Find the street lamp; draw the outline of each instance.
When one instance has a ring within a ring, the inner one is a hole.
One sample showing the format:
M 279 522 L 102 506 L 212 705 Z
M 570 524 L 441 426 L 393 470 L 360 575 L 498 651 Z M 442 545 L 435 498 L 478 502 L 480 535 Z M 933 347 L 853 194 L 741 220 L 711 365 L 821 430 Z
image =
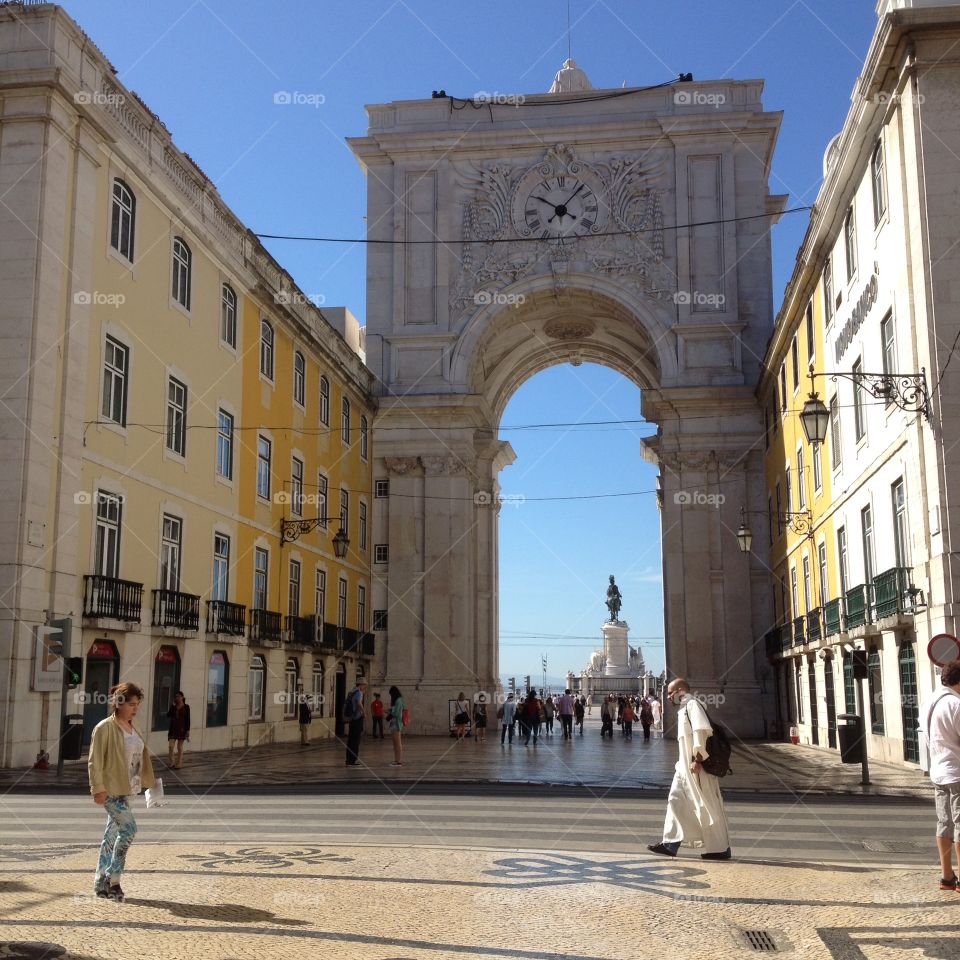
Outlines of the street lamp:
M 749 553 L 751 549 L 753 536 L 751 530 L 746 524 L 744 507 L 740 507 L 740 524 L 736 534 L 740 551 L 744 553 Z
M 282 518 L 280 532 L 281 544 L 285 542 L 294 542 L 303 534 L 311 532 L 319 525 L 328 523 L 332 519 L 339 519 L 341 518 L 317 517 L 318 518 L 287 520 Z M 350 542 L 342 524 L 333 538 L 334 553 L 337 559 L 345 559 Z
M 823 444 L 827 434 L 830 416 L 829 410 L 816 393 L 812 391 L 804 405 L 799 417 L 809 444 Z

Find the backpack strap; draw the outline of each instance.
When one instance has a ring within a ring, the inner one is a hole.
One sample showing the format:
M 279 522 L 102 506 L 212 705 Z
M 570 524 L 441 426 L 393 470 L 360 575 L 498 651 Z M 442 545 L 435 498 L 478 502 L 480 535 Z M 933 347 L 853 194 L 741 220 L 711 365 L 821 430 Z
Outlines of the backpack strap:
M 931 728 L 933 716 L 936 707 L 939 702 L 952 694 L 953 691 L 947 691 L 940 694 L 931 706 L 927 718 L 927 739 L 929 743 L 931 732 Z

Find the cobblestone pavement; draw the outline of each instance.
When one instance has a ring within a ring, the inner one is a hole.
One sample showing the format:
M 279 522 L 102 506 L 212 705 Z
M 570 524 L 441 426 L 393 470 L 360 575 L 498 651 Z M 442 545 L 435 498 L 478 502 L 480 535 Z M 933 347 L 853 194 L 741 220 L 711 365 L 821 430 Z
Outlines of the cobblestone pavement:
M 162 760 L 157 765 L 166 785 L 183 785 L 195 790 L 211 788 L 329 783 L 480 782 L 583 784 L 600 787 L 663 791 L 670 783 L 676 758 L 676 743 L 667 739 L 600 740 L 597 720 L 587 724 L 585 735 L 566 742 L 559 735 L 541 739 L 535 748 L 516 743 L 502 748 L 496 735 L 481 743 L 438 737 L 406 737 L 404 766 L 391 768 L 392 752 L 390 741 L 364 738 L 359 767 L 345 769 L 343 746 L 332 739 L 305 746 L 289 743 L 198 754 L 187 753 L 182 771 L 167 770 Z M 872 787 L 861 787 L 861 766 L 840 764 L 838 752 L 780 743 L 736 743 L 733 761 L 734 773 L 723 781 L 727 793 L 800 793 L 931 797 L 929 782 L 915 765 L 871 762 Z M 64 787 L 76 790 L 86 790 L 86 764 L 69 763 L 60 782 L 53 771 L 0 770 L 0 792 Z
M 864 800 L 729 804 L 737 859 L 727 863 L 706 863 L 690 852 L 674 860 L 650 856 L 638 839 L 656 837 L 664 810 L 661 799 L 572 800 L 531 793 L 522 799 L 481 795 L 468 786 L 457 796 L 427 797 L 260 795 L 180 800 L 148 812 L 136 801 L 141 832 L 130 853 L 124 905 L 96 899 L 89 892 L 103 814 L 83 797 L 9 796 L 0 805 L 0 956 L 86 959 L 137 956 L 162 958 L 342 958 L 369 960 L 480 958 L 611 960 L 679 956 L 696 960 L 721 960 L 757 955 L 748 938 L 802 960 L 945 960 L 960 957 L 960 894 L 938 892 L 931 840 L 932 816 L 926 804 Z M 3 943 L 47 943 L 32 953 Z

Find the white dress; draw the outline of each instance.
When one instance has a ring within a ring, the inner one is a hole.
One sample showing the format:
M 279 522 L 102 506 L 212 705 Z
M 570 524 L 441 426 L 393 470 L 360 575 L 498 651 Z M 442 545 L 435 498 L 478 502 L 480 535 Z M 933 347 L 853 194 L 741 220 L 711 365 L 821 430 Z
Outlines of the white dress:
M 692 773 L 689 767 L 696 752 L 705 760 L 708 755 L 705 744 L 712 731 L 706 712 L 700 703 L 691 695 L 685 694 L 678 715 L 678 733 L 679 755 L 669 795 L 663 838 L 664 843 L 680 843 L 700 849 L 702 853 L 717 853 L 725 851 L 730 845 L 728 827 L 719 786 L 720 779 L 704 772 Z

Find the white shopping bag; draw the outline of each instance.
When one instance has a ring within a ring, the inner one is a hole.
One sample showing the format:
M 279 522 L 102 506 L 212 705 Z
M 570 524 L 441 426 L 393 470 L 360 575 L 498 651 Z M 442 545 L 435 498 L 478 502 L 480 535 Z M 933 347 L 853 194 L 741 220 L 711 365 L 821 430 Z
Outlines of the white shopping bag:
M 154 787 L 146 789 L 145 794 L 146 804 L 147 808 L 162 806 L 166 805 L 162 779 L 156 779 Z

